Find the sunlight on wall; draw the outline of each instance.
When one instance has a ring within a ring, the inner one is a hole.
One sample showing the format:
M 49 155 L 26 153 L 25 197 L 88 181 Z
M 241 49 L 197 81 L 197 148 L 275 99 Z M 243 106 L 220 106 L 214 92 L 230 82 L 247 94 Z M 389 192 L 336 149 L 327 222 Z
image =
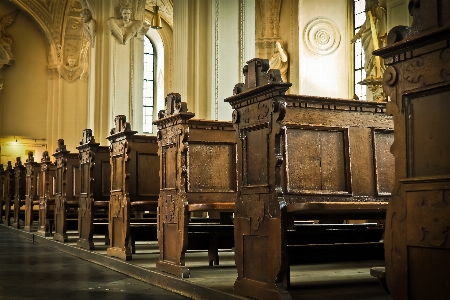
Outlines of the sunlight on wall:
M 0 138 L 0 164 L 6 165 L 9 160 L 12 164 L 14 166 L 17 157 L 21 157 L 22 163 L 25 163 L 28 157 L 28 152 L 33 151 L 34 161 L 38 162 L 41 160 L 43 152 L 47 150 L 47 145 L 45 140 L 33 139 L 26 138 L 17 136 L 9 136 Z

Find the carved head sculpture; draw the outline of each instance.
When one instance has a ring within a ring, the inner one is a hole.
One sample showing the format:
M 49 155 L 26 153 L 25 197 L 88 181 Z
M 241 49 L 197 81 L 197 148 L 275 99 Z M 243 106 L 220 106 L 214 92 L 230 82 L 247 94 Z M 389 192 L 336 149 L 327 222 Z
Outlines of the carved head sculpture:
M 75 56 L 71 55 L 70 54 L 67 58 L 67 66 L 72 67 L 74 67 L 76 62 L 76 60 Z
M 34 162 L 33 152 L 31 151 L 29 151 L 28 154 L 28 160 L 27 158 L 26 162 Z
M 16 157 L 16 161 L 15 166 L 17 167 L 22 165 L 21 158 L 22 157 Z
M 275 52 L 281 52 L 284 47 L 284 44 L 283 40 L 277 40 L 275 44 Z
M 0 172 L 4 172 L 3 164 L 0 164 Z
M 6 170 L 12 170 L 12 163 L 13 162 L 9 161 L 8 160 Z
M 131 20 L 132 9 L 130 4 L 126 3 L 128 4 L 123 5 L 120 9 L 121 18 L 125 24 L 129 23 Z
M 89 22 L 92 18 L 92 14 L 90 10 L 88 9 L 84 9 L 80 12 L 80 16 L 84 23 L 85 23 Z

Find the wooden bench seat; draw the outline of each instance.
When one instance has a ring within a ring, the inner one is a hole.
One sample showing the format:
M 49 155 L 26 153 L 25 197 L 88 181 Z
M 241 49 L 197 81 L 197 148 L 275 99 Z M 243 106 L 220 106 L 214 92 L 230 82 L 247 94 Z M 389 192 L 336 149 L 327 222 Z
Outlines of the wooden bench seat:
M 3 223 L 7 226 L 11 226 L 11 221 L 13 210 L 14 197 L 15 187 L 15 182 L 14 169 L 11 162 L 12 161 L 8 161 L 4 172 L 3 187 L 3 192 L 4 218 Z
M 159 170 L 158 147 L 156 136 L 136 135 L 137 131 L 132 131 L 130 125 L 126 120 L 126 116 L 120 115 L 115 117 L 115 127 L 111 130 L 110 134 L 107 138 L 110 142 L 111 182 L 111 187 L 109 207 L 109 228 L 110 246 L 107 250 L 107 255 L 117 257 L 126 260 L 131 260 L 133 249 L 133 242 L 137 237 L 132 238 L 131 234 L 131 221 L 133 217 L 141 218 L 146 211 L 151 210 L 156 214 L 159 191 Z M 156 227 L 156 224 L 150 221 L 147 225 Z
M 386 104 L 381 103 L 284 94 L 291 84 L 281 82 L 279 70 L 269 70 L 269 62 L 264 59 L 252 59 L 244 66 L 245 83 L 236 85 L 233 96 L 226 99 L 233 107 L 233 122 L 236 128 L 238 189 L 235 212 L 235 257 L 238 274 L 234 287 L 234 293 L 260 299 L 290 299 L 286 288 L 289 284 L 289 254 L 287 250 L 287 230 L 293 226 L 293 220 L 330 219 L 336 220 L 355 219 L 384 218 L 393 182 L 393 157 L 390 151 L 393 139 L 393 119 L 384 114 Z M 336 243 L 331 234 L 326 234 L 320 243 Z M 302 235 L 291 243 L 302 245 Z M 378 236 L 375 241 L 381 240 L 381 231 Z
M 56 173 L 56 166 L 51 160 L 48 151 L 44 151 L 41 161 L 37 181 L 37 193 L 39 196 L 39 208 L 38 229 L 37 234 L 48 237 L 52 235 L 54 220 L 55 198 L 54 188 Z
M 158 211 L 158 240 L 160 251 L 160 256 L 156 266 L 160 270 L 182 277 L 189 277 L 190 273 L 184 259 L 186 250 L 194 246 L 195 235 L 189 234 L 190 212 L 233 212 L 236 195 L 236 181 L 235 160 L 236 150 L 233 125 L 229 122 L 194 119 L 195 114 L 188 111 L 186 103 L 182 102 L 180 94 L 172 93 L 166 97 L 166 110 L 159 113 L 159 119 L 153 123 L 158 127 L 158 138 L 161 174 L 161 178 Z M 209 250 L 209 264 L 218 263 L 218 249 L 214 243 L 206 245 L 197 245 Z M 219 226 L 208 228 L 213 237 L 216 231 L 222 231 Z M 234 246 L 232 241 L 228 248 Z
M 77 227 L 80 186 L 80 171 L 79 166 L 80 162 L 78 153 L 71 153 L 67 150 L 63 139 L 58 139 L 58 146 L 54 154 L 56 167 L 55 188 L 54 232 L 53 239 L 62 242 L 68 242 L 68 238 L 67 231 L 68 229 L 69 213 L 71 213 L 70 223 L 75 223 L 72 227 Z
M 34 161 L 33 151 L 28 153 L 28 157 L 25 164 L 26 172 L 26 188 L 25 211 L 24 230 L 29 232 L 33 231 L 33 223 L 38 220 L 39 212 L 39 206 L 38 183 L 38 176 L 41 167 L 39 163 Z
M 110 154 L 109 147 L 103 146 L 96 142 L 91 129 L 84 129 L 83 136 L 77 148 L 79 152 L 80 186 L 78 220 L 78 237 L 77 246 L 89 250 L 95 249 L 93 238 L 93 234 L 105 234 L 106 244 L 109 244 L 108 225 L 108 220 L 109 200 L 111 188 L 111 173 Z
M 13 223 L 13 227 L 18 229 L 23 226 L 24 218 L 25 214 L 24 211 L 26 199 L 26 167 L 22 163 L 20 157 L 17 157 L 14 169 L 14 175 L 15 179 L 14 188 L 14 198 Z

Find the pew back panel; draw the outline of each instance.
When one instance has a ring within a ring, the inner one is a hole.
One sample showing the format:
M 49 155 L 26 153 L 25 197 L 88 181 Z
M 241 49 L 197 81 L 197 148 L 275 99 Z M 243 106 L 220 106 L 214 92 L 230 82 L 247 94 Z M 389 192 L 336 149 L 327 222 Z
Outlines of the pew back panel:
M 14 210 L 13 227 L 18 228 L 22 227 L 20 221 L 24 222 L 24 212 L 23 207 L 25 203 L 26 187 L 26 168 L 22 163 L 20 157 L 17 157 L 14 169 L 15 178 L 14 195 Z
M 194 211 L 233 211 L 236 194 L 236 171 L 235 161 L 236 149 L 234 137 L 234 128 L 230 122 L 191 119 L 196 115 L 188 111 L 186 103 L 181 102 L 181 95 L 173 93 L 166 96 L 166 110 L 160 112 L 159 119 L 153 123 L 158 127 L 159 152 L 161 161 L 161 188 L 158 207 L 158 240 L 160 251 L 160 258 L 156 265 L 158 269 L 183 277 L 189 277 L 189 270 L 185 265 L 184 258 L 188 245 L 188 236 L 189 214 Z M 217 256 L 210 253 L 210 257 Z
M 11 205 L 12 207 L 14 201 L 15 183 L 14 169 L 12 165 L 11 161 L 8 161 L 5 171 L 4 180 L 4 195 L 3 199 L 4 207 L 5 213 L 4 211 L 5 217 L 3 223 L 7 226 L 11 226 L 11 220 L 12 216 Z
M 79 238 L 76 244 L 80 247 L 90 250 L 94 249 L 93 237 L 94 231 L 94 215 L 101 216 L 107 219 L 107 215 L 111 188 L 111 173 L 110 154 L 109 147 L 103 146 L 96 142 L 91 130 L 86 128 L 83 132 L 83 138 L 77 148 L 79 150 L 80 170 L 80 196 L 79 201 L 78 228 Z
M 56 166 L 52 161 L 51 163 L 50 157 L 47 151 L 44 151 L 40 166 L 40 171 L 38 174 L 38 183 L 39 205 L 39 210 L 38 229 L 37 234 L 45 236 L 52 236 L 52 231 L 55 202 L 55 186 L 56 170 Z
M 393 299 L 438 299 L 448 295 L 450 259 L 450 240 L 448 236 L 450 225 L 450 121 L 450 54 L 449 40 L 450 32 L 450 22 L 448 16 L 450 9 L 450 1 L 428 0 L 411 2 L 409 8 L 414 21 L 410 27 L 396 26 L 389 32 L 388 46 L 375 52 L 383 58 L 386 66 L 383 81 L 383 89 L 390 98 L 387 107 L 387 114 L 394 116 L 395 131 L 393 153 L 395 157 L 395 178 L 392 198 L 387 207 L 385 236 L 386 278 L 388 288 Z
M 115 127 L 111 130 L 111 134 L 108 138 L 111 144 L 110 148 L 111 174 L 111 191 L 109 207 L 109 226 L 110 246 L 107 251 L 108 255 L 118 257 L 125 260 L 131 260 L 130 237 L 130 223 L 132 207 L 134 211 L 144 211 L 151 210 L 155 212 L 157 208 L 159 173 L 159 166 L 157 157 L 158 149 L 156 137 L 152 136 L 136 135 L 136 131 L 132 131 L 129 124 L 126 120 L 126 116 L 117 116 L 115 119 Z
M 234 288 L 236 293 L 261 299 L 272 299 L 284 297 L 289 279 L 289 267 L 286 246 L 286 232 L 294 218 L 309 220 L 316 218 L 350 219 L 384 218 L 388 197 L 387 191 L 392 187 L 393 157 L 386 156 L 386 143 L 392 140 L 392 119 L 384 114 L 385 104 L 379 103 L 284 94 L 291 84 L 282 82 L 278 70 L 269 70 L 268 61 L 261 59 L 250 60 L 244 70 L 246 82 L 235 87 L 235 95 L 226 99 L 233 107 L 233 121 L 236 127 L 238 190 L 235 212 L 235 257 L 238 275 Z M 376 175 L 379 164 L 382 168 L 383 179 Z M 384 178 L 386 172 L 390 178 Z M 379 134 L 387 134 L 388 138 Z
M 78 153 L 71 153 L 67 150 L 63 139 L 58 139 L 58 146 L 54 154 L 56 166 L 55 189 L 55 214 L 54 218 L 55 230 L 53 238 L 61 242 L 68 242 L 67 229 L 67 223 L 68 213 L 77 214 L 80 190 L 80 180 L 79 157 Z
M 28 158 L 25 164 L 26 172 L 26 185 L 25 208 L 25 213 L 24 230 L 31 232 L 33 229 L 34 213 L 33 215 L 35 205 L 39 206 L 38 181 L 38 175 L 40 171 L 40 164 L 34 161 L 33 152 L 28 152 Z

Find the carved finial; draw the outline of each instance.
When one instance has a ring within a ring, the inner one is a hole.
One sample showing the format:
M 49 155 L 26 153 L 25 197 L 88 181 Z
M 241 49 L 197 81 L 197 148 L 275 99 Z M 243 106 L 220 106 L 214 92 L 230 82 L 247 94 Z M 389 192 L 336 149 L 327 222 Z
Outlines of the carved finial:
M 56 150 L 56 153 L 60 152 L 64 152 L 68 150 L 66 150 L 66 145 L 64 143 L 64 139 L 58 139 L 58 146 Z
M 27 155 L 28 155 L 28 160 L 27 158 L 26 162 L 34 162 L 34 158 L 33 153 L 32 151 L 29 151 Z
M 6 170 L 12 170 L 13 169 L 12 166 L 12 162 L 10 161 L 7 162 Z
M 280 70 L 274 69 L 269 70 L 269 60 L 265 59 L 255 58 L 254 59 L 247 61 L 247 65 L 243 69 L 243 73 L 245 77 L 245 84 L 240 83 L 236 85 L 233 91 L 234 94 L 238 94 L 250 89 L 252 89 L 264 85 L 272 83 L 283 83 L 281 76 Z
M 125 115 L 119 115 L 114 118 L 115 126 L 115 127 L 111 129 L 110 133 L 111 135 L 116 134 L 120 132 L 126 132 L 130 131 L 131 133 L 131 128 L 130 123 L 128 123 Z
M 21 157 L 16 157 L 15 167 L 22 166 Z
M 5 171 L 3 165 L 4 164 L 0 164 L 0 172 L 4 172 Z
M 51 161 L 50 158 L 48 151 L 44 151 L 42 157 L 41 162 L 49 162 Z
M 161 110 L 158 115 L 160 119 L 171 115 L 178 114 L 184 112 L 188 112 L 187 103 L 181 101 L 181 95 L 178 93 L 170 93 L 166 96 L 165 101 L 165 107 L 166 107 L 165 111 Z
M 95 139 L 92 134 L 92 130 L 90 129 L 87 129 L 83 130 L 83 138 L 81 139 L 79 144 L 81 145 L 86 144 L 95 143 Z

